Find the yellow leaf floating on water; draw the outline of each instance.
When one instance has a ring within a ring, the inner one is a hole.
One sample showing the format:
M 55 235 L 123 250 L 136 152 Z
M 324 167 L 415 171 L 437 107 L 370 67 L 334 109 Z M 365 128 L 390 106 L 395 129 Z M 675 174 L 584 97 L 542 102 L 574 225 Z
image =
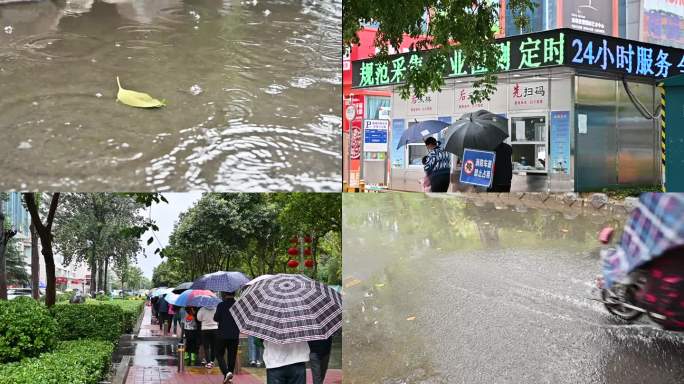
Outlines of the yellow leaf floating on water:
M 347 277 L 349 278 L 345 278 L 345 280 L 343 283 L 344 287 L 346 288 L 350 288 L 357 285 L 362 283 L 362 281 L 353 277 Z
M 166 105 L 164 100 L 158 100 L 145 93 L 128 90 L 121 87 L 120 81 L 117 75 L 117 84 L 119 88 L 117 95 L 117 100 L 122 103 L 133 107 L 144 108 L 155 108 L 162 107 Z

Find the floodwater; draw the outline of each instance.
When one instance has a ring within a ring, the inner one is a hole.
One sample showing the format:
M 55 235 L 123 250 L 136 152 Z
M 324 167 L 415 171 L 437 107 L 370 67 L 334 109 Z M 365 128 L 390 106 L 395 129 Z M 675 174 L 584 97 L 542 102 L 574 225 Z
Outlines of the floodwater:
M 370 384 L 585 383 L 611 384 L 684 383 L 684 335 L 665 331 L 647 320 L 627 324 L 611 316 L 600 303 L 590 300 L 594 278 L 599 272 L 597 232 L 606 225 L 621 226 L 625 218 L 592 213 L 565 212 L 490 204 L 458 197 L 437 198 L 419 194 L 344 194 L 343 234 L 345 299 L 343 364 L 345 368 L 345 382 Z
M 51 189 L 89 191 L 104 190 L 339 191 L 341 187 L 341 112 L 339 98 L 341 90 L 341 0 L 68 0 L 0 5 L 0 168 L 0 189 Z M 166 101 L 167 107 L 151 110 L 131 108 L 116 102 L 116 75 L 124 88 L 145 92 Z

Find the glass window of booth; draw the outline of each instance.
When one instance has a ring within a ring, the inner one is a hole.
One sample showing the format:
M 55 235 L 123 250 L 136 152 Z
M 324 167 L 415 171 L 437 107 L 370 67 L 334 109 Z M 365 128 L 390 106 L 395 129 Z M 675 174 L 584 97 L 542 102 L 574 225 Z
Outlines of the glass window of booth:
M 521 172 L 527 172 L 546 173 L 548 169 L 547 165 L 548 151 L 547 139 L 548 135 L 548 126 L 546 116 L 536 115 L 532 116 L 511 117 L 510 122 L 510 129 L 509 133 L 512 147 L 512 158 L 514 171 Z

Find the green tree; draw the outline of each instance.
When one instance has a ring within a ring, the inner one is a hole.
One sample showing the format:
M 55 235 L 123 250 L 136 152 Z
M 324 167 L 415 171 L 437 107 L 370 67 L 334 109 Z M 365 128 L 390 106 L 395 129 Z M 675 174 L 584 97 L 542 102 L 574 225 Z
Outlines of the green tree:
M 27 265 L 24 259 L 23 253 L 19 250 L 16 238 L 12 238 L 9 242 L 6 251 L 6 261 L 7 281 L 9 284 L 20 285 L 28 285 L 30 278 L 29 274 L 26 269 Z
M 115 272 L 120 282 L 120 286 L 122 290 L 127 289 L 140 289 L 144 287 L 145 283 L 145 278 L 142 271 L 138 266 L 125 264 L 115 266 Z
M 169 287 L 173 287 L 183 282 L 180 271 L 177 266 L 173 266 L 171 260 L 164 260 L 158 265 L 154 268 L 153 273 L 152 281 L 151 283 L 153 287 L 159 287 L 164 286 Z
M 426 54 L 421 65 L 408 66 L 405 73 L 405 84 L 400 87 L 403 99 L 409 98 L 411 94 L 421 97 L 428 91 L 439 91 L 444 84 L 443 70 L 454 55 L 457 45 L 465 59 L 465 65 L 475 68 L 485 68 L 487 73 L 481 76 L 473 85 L 475 89 L 471 96 L 473 102 L 488 98 L 495 89 L 496 77 L 493 73 L 497 70 L 501 50 L 495 43 L 495 26 L 499 19 L 499 2 L 487 0 L 426 0 L 422 1 L 408 0 L 356 0 L 343 2 L 343 40 L 346 47 L 360 42 L 357 33 L 364 24 L 372 21 L 378 22 L 379 26 L 374 44 L 379 51 L 376 57 L 378 62 L 390 65 L 389 54 L 390 45 L 397 51 L 406 35 L 418 40 L 412 48 L 416 50 L 425 50 L 431 48 Z M 507 5 L 514 15 L 516 26 L 523 29 L 528 27 L 529 21 L 524 15 L 535 7 L 534 0 L 508 0 Z M 426 25 L 423 17 L 428 13 L 430 22 Z
M 63 256 L 66 266 L 73 261 L 88 263 L 91 273 L 90 287 L 91 295 L 100 290 L 106 290 L 109 267 L 110 262 L 114 262 L 117 267 L 128 266 L 130 260 L 134 260 L 141 248 L 139 242 L 138 232 L 130 230 L 140 225 L 145 221 L 139 212 L 143 206 L 130 197 L 113 193 L 70 193 L 65 195 L 60 207 L 59 218 L 56 223 L 55 236 L 56 247 Z
M 6 218 L 4 212 L 4 207 L 3 203 L 7 200 L 7 193 L 0 193 L 0 299 L 7 300 L 7 250 L 11 240 L 16 234 L 16 230 L 12 229 L 9 222 Z
M 185 281 L 191 281 L 203 274 L 221 270 L 237 270 L 252 276 L 286 272 L 288 257 L 286 250 L 290 246 L 289 239 L 296 234 L 314 236 L 313 255 L 316 259 L 319 239 L 331 232 L 340 233 L 341 223 L 341 200 L 339 194 L 286 193 L 262 194 L 227 194 L 207 193 L 188 211 L 182 213 L 169 240 L 169 244 L 164 250 L 164 261 L 155 270 L 152 283 L 156 286 L 170 286 Z M 341 256 L 331 251 L 334 247 L 328 247 L 325 252 L 326 274 L 328 261 Z M 339 268 L 332 275 L 338 276 Z M 315 269 L 311 276 L 318 276 Z
M 280 195 L 280 200 L 285 203 L 279 215 L 279 219 L 283 227 L 288 229 L 292 234 L 313 236 L 311 245 L 312 253 L 312 257 L 314 261 L 314 277 L 317 273 L 318 263 L 319 240 L 332 231 L 341 232 L 342 213 L 341 194 L 319 193 L 290 193 Z
M 48 194 L 23 193 L 23 195 L 26 206 L 31 216 L 31 220 L 40 239 L 42 248 L 42 252 L 45 264 L 47 281 L 45 304 L 51 308 L 56 302 L 55 268 L 54 257 L 52 245 L 53 239 L 52 226 L 59 203 L 60 193 L 52 193 L 48 199 Z M 44 199 L 48 202 L 45 222 L 42 221 L 37 200 L 37 195 L 39 199 Z

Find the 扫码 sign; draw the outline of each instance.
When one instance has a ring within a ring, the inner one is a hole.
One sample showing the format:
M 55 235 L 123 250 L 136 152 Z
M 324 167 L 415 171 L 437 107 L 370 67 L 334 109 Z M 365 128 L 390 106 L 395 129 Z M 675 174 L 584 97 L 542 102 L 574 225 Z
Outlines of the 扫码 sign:
M 484 187 L 489 187 L 492 183 L 494 171 L 495 153 L 490 151 L 484 151 L 465 148 L 462 159 L 462 167 L 459 180 L 461 183 Z
M 662 79 L 684 73 L 684 50 L 667 46 L 657 45 L 569 29 L 558 29 L 510 37 L 497 40 L 497 44 L 501 51 L 496 72 L 505 72 L 557 66 L 578 67 L 594 71 L 605 71 L 635 77 Z M 359 88 L 390 85 L 404 82 L 404 77 L 408 68 L 422 67 L 427 59 L 427 51 L 413 51 L 389 57 L 387 64 L 373 59 L 356 60 L 352 64 L 352 87 Z M 461 49 L 456 48 L 444 69 L 443 77 L 448 78 L 483 75 L 487 69 L 469 66 L 469 60 Z M 428 104 L 429 100 L 413 100 L 415 104 Z
M 387 152 L 388 148 L 388 134 L 389 120 L 364 120 L 364 152 Z

